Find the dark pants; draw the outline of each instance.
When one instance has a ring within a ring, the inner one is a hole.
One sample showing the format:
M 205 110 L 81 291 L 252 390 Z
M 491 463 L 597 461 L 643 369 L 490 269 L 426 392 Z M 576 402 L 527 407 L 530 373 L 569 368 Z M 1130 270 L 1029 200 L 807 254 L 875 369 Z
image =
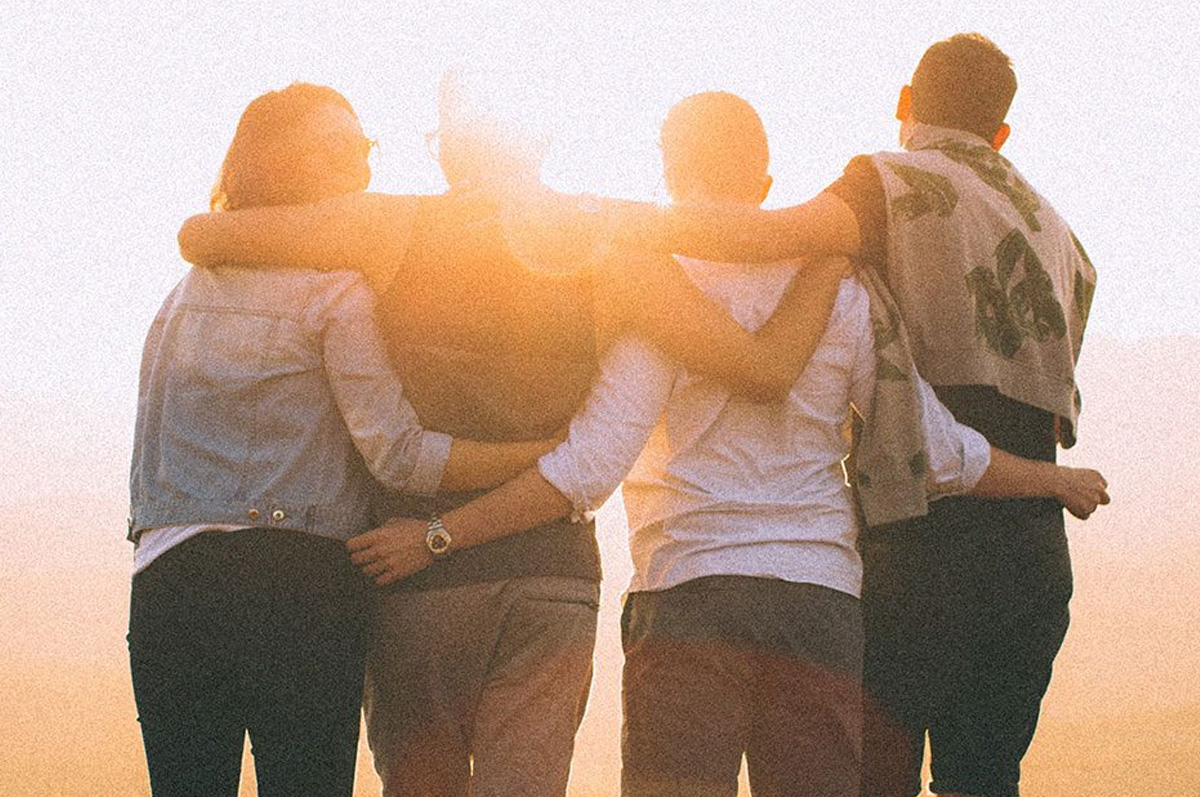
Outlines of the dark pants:
M 128 640 L 134 692 L 154 797 L 236 797 L 245 733 L 250 734 L 261 797 L 350 797 L 353 787 L 365 650 L 366 591 L 341 542 L 289 531 L 253 530 L 203 533 L 166 552 L 133 579 Z
M 1061 510 L 1027 514 L 988 512 L 988 502 L 960 501 L 959 508 L 976 506 L 975 510 L 931 513 L 930 517 L 893 532 L 870 535 L 863 546 L 864 574 L 863 605 L 866 640 L 864 679 L 867 701 L 864 747 L 864 794 L 870 797 L 907 797 L 921 792 L 920 771 L 926 730 L 929 735 L 934 792 L 1004 797 L 1018 794 L 1020 762 L 1033 737 L 1041 701 L 1050 680 L 1052 663 L 1066 633 L 1072 584 L 1070 563 Z
M 862 645 L 861 614 L 857 598 L 822 586 L 737 576 L 699 578 L 665 591 L 630 593 L 621 619 L 625 654 L 622 794 L 626 797 L 734 797 L 742 755 L 746 756 L 752 791 L 757 796 L 853 797 L 859 789 L 861 718 L 860 674 Z

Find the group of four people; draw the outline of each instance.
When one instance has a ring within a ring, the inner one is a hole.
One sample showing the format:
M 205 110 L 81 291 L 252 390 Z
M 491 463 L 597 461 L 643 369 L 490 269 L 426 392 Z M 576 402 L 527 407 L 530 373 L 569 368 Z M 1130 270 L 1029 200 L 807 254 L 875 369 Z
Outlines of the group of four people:
M 900 99 L 904 151 L 853 160 L 842 179 L 807 204 L 774 212 L 758 208 L 770 187 L 766 133 L 751 106 L 726 92 L 699 93 L 672 107 L 660 133 L 671 208 L 559 196 L 537 185 L 538 158 L 471 106 L 455 73 L 440 86 L 438 156 L 450 189 L 430 198 L 367 194 L 369 143 L 341 94 L 304 83 L 257 98 L 244 112 L 212 196 L 214 213 L 188 220 L 179 239 L 192 268 L 155 319 L 143 357 L 129 533 L 136 546 L 129 640 L 135 695 L 155 795 L 236 793 L 243 733 L 251 734 L 261 795 L 350 794 L 361 704 L 385 795 L 563 796 L 590 683 L 601 570 L 591 514 L 622 482 L 635 570 L 623 611 L 623 795 L 733 795 L 743 753 L 755 795 L 916 795 L 925 730 L 933 745 L 935 790 L 943 794 L 1011 796 L 1065 624 L 1070 578 L 1061 507 L 1083 518 L 1108 499 L 1099 473 L 1053 465 L 1056 438 L 1070 442 L 1078 407 L 1073 374 L 1095 274 L 1068 228 L 997 152 L 1015 85 L 1007 58 L 986 39 L 968 34 L 931 46 Z M 857 409 L 856 446 L 845 476 L 850 408 Z

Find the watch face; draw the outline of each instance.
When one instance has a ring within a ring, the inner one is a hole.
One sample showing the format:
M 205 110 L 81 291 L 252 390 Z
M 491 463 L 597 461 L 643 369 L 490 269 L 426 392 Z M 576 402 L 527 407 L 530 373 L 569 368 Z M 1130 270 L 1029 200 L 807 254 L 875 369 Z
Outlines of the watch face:
M 438 531 L 429 535 L 427 542 L 430 551 L 435 555 L 444 553 L 448 550 L 450 543 L 449 535 L 442 531 Z

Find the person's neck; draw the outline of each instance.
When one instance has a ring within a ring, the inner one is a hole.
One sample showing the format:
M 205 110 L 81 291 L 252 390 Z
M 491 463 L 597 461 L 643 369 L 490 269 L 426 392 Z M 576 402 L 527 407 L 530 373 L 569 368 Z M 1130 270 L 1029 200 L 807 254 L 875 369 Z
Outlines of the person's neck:
M 903 131 L 903 139 L 901 143 L 904 149 L 908 151 L 913 151 L 926 148 L 937 142 L 949 139 L 962 141 L 974 144 L 980 144 L 991 148 L 991 143 L 977 134 L 967 131 L 954 128 L 944 127 L 913 120 L 906 125 Z

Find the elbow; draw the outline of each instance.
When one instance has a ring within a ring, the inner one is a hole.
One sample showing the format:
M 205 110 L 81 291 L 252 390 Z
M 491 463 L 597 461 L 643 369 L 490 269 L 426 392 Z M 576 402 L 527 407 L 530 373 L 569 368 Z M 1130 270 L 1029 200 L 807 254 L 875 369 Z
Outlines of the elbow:
M 186 261 L 193 264 L 200 264 L 202 254 L 198 245 L 198 233 L 197 228 L 200 223 L 200 216 L 192 216 L 185 221 L 178 232 L 177 241 L 181 257 Z

